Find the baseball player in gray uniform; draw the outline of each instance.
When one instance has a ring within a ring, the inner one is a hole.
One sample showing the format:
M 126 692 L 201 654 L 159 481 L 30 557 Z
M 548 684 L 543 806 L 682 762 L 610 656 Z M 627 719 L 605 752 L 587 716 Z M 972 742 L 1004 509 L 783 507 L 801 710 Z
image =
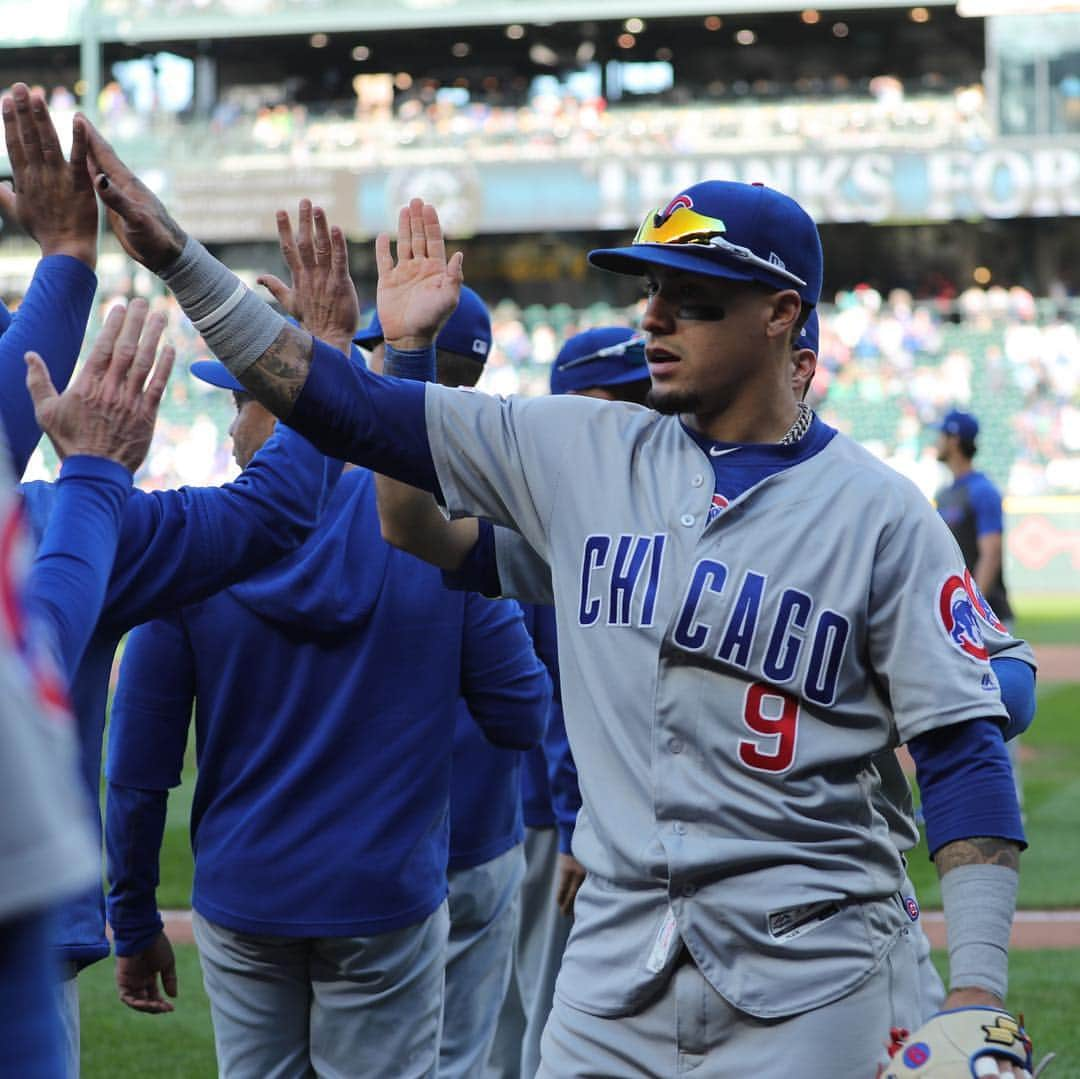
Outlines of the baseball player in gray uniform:
M 649 298 L 642 324 L 653 386 L 649 411 L 571 397 L 520 401 L 389 379 L 352 368 L 337 349 L 286 323 L 185 233 L 87 123 L 96 182 L 123 245 L 169 285 L 212 349 L 256 397 L 327 451 L 436 493 L 452 514 L 480 516 L 518 531 L 550 566 L 557 613 L 564 706 L 583 799 L 573 844 L 587 872 L 543 1045 L 542 1076 L 702 1075 L 855 1076 L 873 1073 L 887 1028 L 919 1026 L 918 966 L 903 897 L 904 864 L 874 796 L 882 780 L 871 759 L 904 741 L 915 759 L 950 938 L 950 1007 L 1000 1007 L 1006 988 L 1008 943 L 1024 837 L 1000 725 L 1006 714 L 980 629 L 991 618 L 944 526 L 914 486 L 812 415 L 791 390 L 791 344 L 821 294 L 822 254 L 815 224 L 793 200 L 765 186 L 710 181 L 688 188 L 648 215 L 631 245 L 590 254 L 598 267 L 645 277 Z M 447 259 L 435 209 L 414 199 L 399 230 L 396 261 L 386 235 L 377 241 L 380 313 L 389 347 L 427 350 L 461 288 L 461 255 Z M 340 231 L 331 254 L 343 320 L 357 312 Z M 1002 1060 L 998 1074 L 1025 1074 Z

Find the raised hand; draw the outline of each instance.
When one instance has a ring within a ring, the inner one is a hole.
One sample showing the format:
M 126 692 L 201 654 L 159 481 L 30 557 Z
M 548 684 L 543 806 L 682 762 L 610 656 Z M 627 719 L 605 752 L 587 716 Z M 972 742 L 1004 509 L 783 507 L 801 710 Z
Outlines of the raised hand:
M 75 117 L 73 129 L 75 136 L 84 140 L 87 148 L 86 164 L 95 189 L 106 207 L 110 226 L 127 254 L 135 260 L 155 272 L 166 266 L 180 255 L 186 241 L 186 234 L 169 214 L 162 203 L 117 156 L 110 145 L 85 116 L 79 114 Z
M 13 189 L 0 184 L 0 210 L 14 219 L 38 243 L 43 255 L 65 254 L 79 259 L 92 268 L 96 267 L 98 215 L 97 203 L 87 170 L 87 145 L 85 132 L 74 126 L 70 161 L 65 159 L 42 93 L 33 92 L 22 82 L 15 84 L 0 106 L 7 150 L 13 174 Z
M 292 280 L 291 288 L 273 274 L 263 274 L 256 279 L 266 287 L 287 312 L 297 319 L 309 333 L 348 353 L 359 321 L 359 300 L 349 272 L 347 247 L 341 228 L 330 228 L 324 210 L 303 198 L 298 209 L 298 233 L 295 241 L 288 212 L 279 211 L 276 216 L 280 247 Z
M 160 1014 L 174 1011 L 174 1005 L 163 997 L 158 986 L 158 976 L 165 993 L 174 998 L 179 994 L 174 954 L 170 941 L 164 932 L 160 932 L 147 948 L 133 956 L 125 957 L 118 956 L 116 960 L 115 977 L 119 998 L 122 1003 L 136 1011 L 153 1014 Z
M 378 315 L 387 343 L 399 349 L 415 349 L 430 345 L 457 306 L 462 282 L 462 252 L 456 252 L 448 262 L 441 227 L 435 207 L 414 198 L 399 214 L 396 264 L 391 254 L 389 234 L 381 233 L 376 240 L 376 261 L 378 272 L 377 301 Z
M 61 460 L 76 453 L 112 459 L 134 473 L 148 452 L 161 399 L 175 359 L 175 351 L 167 345 L 154 363 L 166 319 L 159 313 L 147 318 L 148 306 L 145 300 L 136 299 L 126 308 L 119 306 L 111 310 L 88 358 L 64 393 L 58 395 L 42 358 L 35 352 L 26 352 L 27 386 L 33 401 L 37 423 L 49 437 Z

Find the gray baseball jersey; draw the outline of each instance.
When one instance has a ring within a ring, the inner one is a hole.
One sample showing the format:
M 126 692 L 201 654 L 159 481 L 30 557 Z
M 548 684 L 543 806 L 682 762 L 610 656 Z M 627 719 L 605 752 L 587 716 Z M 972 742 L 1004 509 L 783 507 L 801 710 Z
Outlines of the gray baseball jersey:
M 922 732 L 973 718 L 1005 715 L 955 543 L 916 487 L 839 434 L 813 457 L 752 487 L 709 523 L 714 478 L 711 460 L 674 417 L 575 397 L 508 401 L 429 385 L 426 394 L 428 435 L 447 509 L 458 515 L 479 515 L 516 529 L 552 569 L 567 725 L 580 775 L 583 802 L 574 850 L 590 873 L 576 903 L 576 923 L 559 988 L 569 1003 L 599 1014 L 629 1013 L 659 990 L 683 942 L 711 984 L 735 1007 L 762 1017 L 796 1014 L 844 995 L 869 975 L 909 920 L 899 896 L 904 870 L 888 821 L 875 804 L 881 781 L 872 757 Z
M 39 660 L 29 644 L 19 607 L 22 578 L 31 555 L 6 465 L 6 447 L 0 442 L 0 575 L 0 722 L 0 921 L 49 904 L 92 882 L 101 871 L 77 772 L 77 749 L 72 720 L 58 693 L 58 686 L 44 656 Z

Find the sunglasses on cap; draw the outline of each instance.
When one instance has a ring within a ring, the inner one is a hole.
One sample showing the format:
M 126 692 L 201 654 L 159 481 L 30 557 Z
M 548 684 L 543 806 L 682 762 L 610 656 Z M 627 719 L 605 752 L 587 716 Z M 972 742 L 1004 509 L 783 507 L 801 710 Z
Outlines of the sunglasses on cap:
M 625 340 L 602 348 L 559 365 L 559 371 L 565 371 L 596 360 L 610 357 L 623 356 L 632 350 L 643 350 L 646 338 L 644 334 L 637 334 Z M 634 362 L 638 362 L 638 357 L 634 357 Z
M 686 206 L 678 206 L 666 218 L 662 218 L 662 209 L 658 208 L 646 215 L 633 240 L 634 244 L 658 244 L 672 246 L 708 247 L 801 287 L 806 287 L 806 281 L 790 271 L 756 254 L 748 248 L 735 244 L 723 237 L 726 227 L 722 220 L 703 215 Z

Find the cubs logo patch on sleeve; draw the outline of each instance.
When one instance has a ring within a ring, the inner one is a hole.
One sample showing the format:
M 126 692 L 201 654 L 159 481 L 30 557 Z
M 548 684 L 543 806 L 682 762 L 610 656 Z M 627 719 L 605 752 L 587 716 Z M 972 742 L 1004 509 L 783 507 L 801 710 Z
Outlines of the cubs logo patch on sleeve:
M 979 626 L 979 617 L 971 594 L 963 577 L 954 573 L 946 579 L 939 592 L 939 610 L 940 622 L 950 643 L 959 650 L 977 660 L 986 661 L 989 657 Z

